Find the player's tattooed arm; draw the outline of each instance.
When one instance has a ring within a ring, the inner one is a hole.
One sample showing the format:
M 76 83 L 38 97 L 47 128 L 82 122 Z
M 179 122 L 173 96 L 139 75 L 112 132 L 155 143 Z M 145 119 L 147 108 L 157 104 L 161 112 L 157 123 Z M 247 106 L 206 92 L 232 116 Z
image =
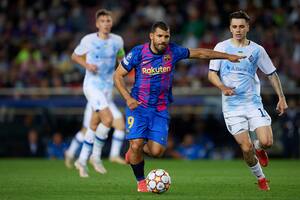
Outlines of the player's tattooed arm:
M 197 49 L 189 49 L 190 53 L 190 58 L 210 59 L 227 59 L 232 62 L 239 62 L 239 60 L 245 58 L 245 56 L 241 56 L 229 54 L 217 51 L 216 51 L 209 49 L 199 48 L 195 48 Z
M 286 102 L 285 96 L 283 92 L 281 83 L 277 73 L 275 72 L 268 76 L 268 77 L 270 81 L 272 86 L 276 93 L 278 97 L 278 103 L 276 109 L 278 112 L 280 117 L 283 114 L 288 107 L 287 103 Z

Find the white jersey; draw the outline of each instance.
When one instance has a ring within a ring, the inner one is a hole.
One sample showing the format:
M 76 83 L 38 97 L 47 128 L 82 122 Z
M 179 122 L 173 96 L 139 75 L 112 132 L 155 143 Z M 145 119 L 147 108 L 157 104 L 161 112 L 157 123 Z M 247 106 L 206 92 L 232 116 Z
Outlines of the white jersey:
M 83 87 L 91 87 L 96 88 L 102 91 L 112 91 L 113 87 L 113 73 L 115 68 L 116 60 L 117 55 L 119 50 L 123 49 L 124 44 L 123 39 L 119 36 L 115 34 L 110 33 L 108 39 L 102 39 L 97 36 L 97 33 L 92 33 L 83 37 L 79 45 L 75 48 L 74 53 L 77 55 L 81 56 L 86 54 L 86 61 L 87 63 L 96 65 L 98 69 L 97 73 L 93 73 L 87 70 L 85 75 Z
M 231 96 L 226 96 L 222 93 L 222 104 L 223 112 L 227 112 L 236 111 L 257 109 L 258 107 L 262 107 L 262 101 L 260 95 L 260 82 L 256 73 L 258 68 L 264 73 L 269 75 L 276 71 L 276 69 L 273 64 L 271 60 L 263 47 L 259 45 L 254 42 L 250 41 L 249 45 L 242 47 L 238 47 L 233 44 L 230 39 L 224 41 L 217 44 L 214 50 L 231 54 L 248 56 L 244 59 L 243 59 L 238 63 L 234 63 L 227 60 L 211 60 L 210 62 L 209 69 L 220 73 L 220 78 L 225 86 L 234 88 L 235 95 Z

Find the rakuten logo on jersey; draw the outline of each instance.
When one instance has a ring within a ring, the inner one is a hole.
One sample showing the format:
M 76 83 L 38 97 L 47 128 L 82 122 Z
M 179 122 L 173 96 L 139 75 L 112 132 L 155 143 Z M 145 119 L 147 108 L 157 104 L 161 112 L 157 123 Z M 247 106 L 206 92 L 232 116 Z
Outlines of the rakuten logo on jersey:
M 154 75 L 165 73 L 167 73 L 171 71 L 171 67 L 170 66 L 164 67 L 161 66 L 157 68 L 150 67 L 152 68 L 147 68 L 143 67 L 142 70 L 142 72 L 143 74 Z

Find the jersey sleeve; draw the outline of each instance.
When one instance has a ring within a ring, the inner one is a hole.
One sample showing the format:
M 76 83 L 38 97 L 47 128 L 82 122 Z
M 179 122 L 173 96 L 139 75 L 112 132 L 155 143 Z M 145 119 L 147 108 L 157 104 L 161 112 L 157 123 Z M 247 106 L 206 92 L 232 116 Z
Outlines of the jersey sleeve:
M 123 37 L 118 36 L 117 41 L 117 43 L 118 47 L 117 45 L 118 50 L 117 55 L 119 57 L 124 57 L 125 55 L 124 46 L 124 42 L 122 38 Z
M 137 47 L 134 48 L 125 56 L 121 62 L 122 66 L 129 72 L 130 71 L 138 65 L 141 51 L 141 48 Z
M 86 36 L 82 38 L 78 46 L 75 48 L 74 53 L 77 55 L 81 56 L 85 54 L 89 51 L 89 45 L 88 41 L 89 43 L 88 36 L 87 38 Z
M 266 74 L 269 75 L 275 72 L 276 70 L 276 69 L 271 60 L 269 56 L 263 47 L 261 47 L 259 57 L 257 63 L 258 66 L 261 71 Z
M 169 44 L 171 45 L 171 49 L 173 53 L 173 56 L 175 63 L 183 59 L 189 58 L 190 53 L 188 48 L 183 47 L 174 43 Z
M 209 66 L 209 70 L 218 72 L 220 69 L 222 60 L 220 59 L 212 59 L 211 61 L 210 59 Z M 221 47 L 220 43 L 216 45 L 214 49 L 215 51 L 224 52 L 223 48 Z

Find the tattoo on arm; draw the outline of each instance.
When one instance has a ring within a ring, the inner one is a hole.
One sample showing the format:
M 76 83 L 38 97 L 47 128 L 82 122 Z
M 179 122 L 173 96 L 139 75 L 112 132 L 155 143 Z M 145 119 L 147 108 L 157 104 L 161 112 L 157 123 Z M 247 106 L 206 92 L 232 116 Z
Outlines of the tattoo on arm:
M 273 88 L 278 96 L 279 97 L 285 97 L 283 92 L 281 83 L 277 73 L 276 72 L 268 76 L 269 79 Z

